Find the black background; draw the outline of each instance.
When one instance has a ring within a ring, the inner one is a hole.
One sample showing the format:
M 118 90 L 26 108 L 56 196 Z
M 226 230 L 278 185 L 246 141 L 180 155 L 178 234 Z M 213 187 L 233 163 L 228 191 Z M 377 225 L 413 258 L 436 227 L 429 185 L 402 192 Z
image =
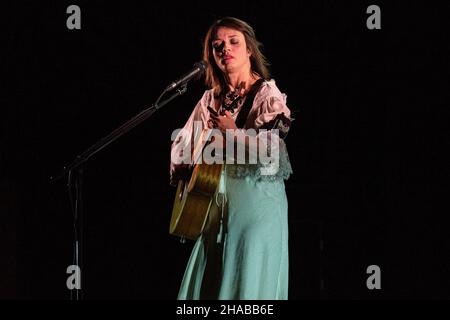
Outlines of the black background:
M 167 84 L 191 68 L 201 57 L 202 39 L 208 27 L 215 19 L 229 15 L 244 19 L 253 26 L 271 64 L 272 75 L 280 89 L 288 95 L 288 103 L 296 119 L 287 141 L 294 174 L 286 184 L 289 203 L 290 251 L 290 299 L 335 299 L 450 298 L 450 242 L 448 238 L 448 159 L 444 153 L 448 150 L 449 5 L 406 1 L 372 2 L 320 1 L 260 2 L 253 1 L 219 2 L 215 1 L 157 2 L 58 1 L 2 3 L 2 85 L 0 155 L 0 192 L 1 232 L 0 298 L 70 299 L 66 284 L 66 269 L 72 262 L 72 218 L 65 181 L 50 183 L 49 178 L 90 145 L 151 104 Z M 205 88 L 201 82 L 192 82 L 186 94 L 157 112 L 153 117 L 92 158 L 85 167 L 83 292 L 86 299 L 175 299 L 193 243 L 180 244 L 178 239 L 167 234 L 174 190 L 168 183 L 170 137 L 173 130 L 183 125 Z M 381 7 L 382 30 L 368 30 L 366 9 L 372 3 Z M 66 7 L 75 3 L 81 7 L 81 30 L 68 30 Z M 368 290 L 366 268 L 374 264 L 381 268 L 381 290 Z

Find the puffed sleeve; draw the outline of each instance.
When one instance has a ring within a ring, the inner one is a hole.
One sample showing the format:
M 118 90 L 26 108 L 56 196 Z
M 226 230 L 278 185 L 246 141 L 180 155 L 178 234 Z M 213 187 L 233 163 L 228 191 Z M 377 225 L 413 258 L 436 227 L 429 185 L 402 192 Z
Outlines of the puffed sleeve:
M 283 176 L 288 176 L 292 170 L 288 158 L 286 146 L 282 138 L 284 136 L 279 128 L 274 126 L 275 120 L 284 114 L 290 125 L 290 119 L 291 113 L 286 104 L 286 95 L 280 92 L 276 86 L 274 80 L 265 83 L 265 85 L 256 96 L 249 118 L 251 125 L 246 125 L 251 129 L 243 130 L 237 130 L 237 143 L 245 146 L 248 155 L 251 163 L 255 163 L 255 159 L 260 168 L 260 175 L 280 175 L 279 168 L 283 169 Z
M 286 104 L 286 95 L 281 94 L 277 95 L 268 96 L 264 97 L 259 109 L 258 110 L 258 115 L 255 120 L 255 127 L 258 128 L 264 127 L 264 125 L 269 123 L 279 114 L 283 113 L 288 119 L 292 115 L 289 109 Z

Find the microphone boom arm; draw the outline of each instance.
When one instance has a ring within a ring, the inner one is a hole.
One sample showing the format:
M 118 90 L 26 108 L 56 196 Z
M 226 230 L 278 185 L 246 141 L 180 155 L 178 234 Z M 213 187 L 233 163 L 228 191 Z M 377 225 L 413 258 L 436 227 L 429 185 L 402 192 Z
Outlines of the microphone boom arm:
M 59 175 L 50 177 L 50 181 L 57 181 L 71 171 L 77 168 L 95 154 L 128 132 L 153 115 L 153 113 L 164 106 L 177 97 L 183 95 L 187 90 L 187 83 L 183 83 L 171 96 L 159 103 L 159 101 L 162 96 L 150 107 L 144 110 L 116 129 L 106 136 L 102 138 L 75 158 L 68 166 L 64 167 Z M 167 92 L 166 89 L 163 94 Z

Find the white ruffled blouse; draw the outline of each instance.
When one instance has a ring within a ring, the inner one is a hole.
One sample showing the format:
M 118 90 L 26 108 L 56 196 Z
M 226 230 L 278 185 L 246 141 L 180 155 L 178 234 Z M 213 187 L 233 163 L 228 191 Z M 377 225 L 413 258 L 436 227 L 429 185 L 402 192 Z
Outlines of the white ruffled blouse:
M 258 139 L 259 142 L 265 143 L 268 149 L 272 148 L 271 152 L 277 151 L 279 155 L 278 161 L 267 163 L 262 163 L 258 160 L 258 164 L 235 164 L 227 165 L 227 175 L 237 178 L 250 178 L 257 181 L 261 180 L 268 181 L 283 179 L 288 179 L 292 171 L 285 143 L 272 129 L 263 134 L 259 132 L 255 137 L 248 134 L 242 129 L 238 129 L 238 134 L 245 134 L 252 139 Z M 257 133 L 261 127 L 275 118 L 278 114 L 283 113 L 286 117 L 290 118 L 291 113 L 286 104 L 287 96 L 278 89 L 274 79 L 263 83 L 255 96 L 253 103 L 248 115 L 245 127 L 255 129 Z M 201 121 L 201 129 L 206 129 L 208 121 L 210 118 L 210 113 L 207 107 L 211 106 L 214 110 L 219 104 L 213 93 L 212 89 L 205 91 L 182 130 L 178 132 L 172 145 L 170 170 L 171 176 L 177 168 L 177 165 L 182 162 L 188 163 L 191 155 L 182 153 L 190 143 L 191 144 L 196 134 L 194 124 L 197 121 Z M 232 117 L 236 120 L 244 101 L 241 102 Z

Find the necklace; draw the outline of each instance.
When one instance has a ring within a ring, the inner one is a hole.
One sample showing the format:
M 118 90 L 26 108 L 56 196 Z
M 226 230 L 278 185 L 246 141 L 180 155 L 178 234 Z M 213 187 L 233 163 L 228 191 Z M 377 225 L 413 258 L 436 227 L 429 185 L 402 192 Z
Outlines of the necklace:
M 225 110 L 229 111 L 233 114 L 238 107 L 239 102 L 241 101 L 245 94 L 245 82 L 241 82 L 235 89 L 235 90 L 229 92 L 225 95 L 224 100 L 222 104 L 222 109 Z

